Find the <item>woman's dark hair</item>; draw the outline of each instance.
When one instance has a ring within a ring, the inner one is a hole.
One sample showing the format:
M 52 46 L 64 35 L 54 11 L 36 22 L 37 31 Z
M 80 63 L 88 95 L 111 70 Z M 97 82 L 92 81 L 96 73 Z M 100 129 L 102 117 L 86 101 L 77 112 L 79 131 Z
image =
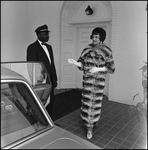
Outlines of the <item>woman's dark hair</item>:
M 103 28 L 99 27 L 96 28 L 92 30 L 92 35 L 90 37 L 91 40 L 93 37 L 93 35 L 99 34 L 100 36 L 100 41 L 102 41 L 103 42 L 106 38 L 106 32 Z

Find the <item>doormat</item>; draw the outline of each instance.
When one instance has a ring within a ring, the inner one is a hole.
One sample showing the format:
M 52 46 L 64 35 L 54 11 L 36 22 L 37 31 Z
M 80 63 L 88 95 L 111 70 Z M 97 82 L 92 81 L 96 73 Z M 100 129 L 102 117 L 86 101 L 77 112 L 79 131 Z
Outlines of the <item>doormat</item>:
M 54 121 L 72 112 L 81 107 L 81 90 L 77 89 L 73 89 L 69 91 L 68 91 L 55 95 L 54 99 L 53 114 L 53 121 Z

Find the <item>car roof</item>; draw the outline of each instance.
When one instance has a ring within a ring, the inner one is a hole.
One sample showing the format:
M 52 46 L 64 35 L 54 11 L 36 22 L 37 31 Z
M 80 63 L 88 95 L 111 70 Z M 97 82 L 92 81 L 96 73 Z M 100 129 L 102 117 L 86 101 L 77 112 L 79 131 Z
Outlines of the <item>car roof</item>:
M 1 80 L 8 79 L 12 79 L 25 80 L 25 78 L 19 74 L 14 71 L 11 70 L 2 66 L 1 67 Z

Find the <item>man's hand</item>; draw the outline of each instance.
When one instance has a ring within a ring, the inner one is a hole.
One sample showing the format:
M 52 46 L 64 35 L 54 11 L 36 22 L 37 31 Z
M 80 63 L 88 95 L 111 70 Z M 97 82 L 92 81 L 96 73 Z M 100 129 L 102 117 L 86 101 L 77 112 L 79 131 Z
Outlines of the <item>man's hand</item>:
M 58 84 L 57 81 L 53 84 L 53 88 L 56 88 Z

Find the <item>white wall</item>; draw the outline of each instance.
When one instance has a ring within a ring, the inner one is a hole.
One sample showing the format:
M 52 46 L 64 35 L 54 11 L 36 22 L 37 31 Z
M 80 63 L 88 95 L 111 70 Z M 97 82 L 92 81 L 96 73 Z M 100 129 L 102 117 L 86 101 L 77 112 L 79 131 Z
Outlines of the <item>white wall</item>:
M 117 101 L 130 104 L 131 103 L 133 103 L 132 99 L 135 94 L 138 93 L 143 100 L 142 85 L 141 86 L 142 78 L 142 74 L 140 68 L 144 65 L 143 61 L 147 61 L 147 33 L 146 35 L 147 29 L 147 13 L 145 9 L 146 7 L 147 2 L 145 1 L 116 1 L 116 13 L 117 11 L 116 20 L 116 31 L 115 50 L 113 50 L 114 54 L 114 57 L 116 65 L 116 71 L 114 75 L 112 76 L 114 80 L 113 79 L 112 98 L 110 99 Z M 134 102 L 135 103 L 139 100 L 138 96 Z
M 1 61 L 5 61 L 24 60 L 25 58 L 25 51 L 26 46 L 28 43 L 29 37 L 28 30 L 29 26 L 28 19 L 28 10 L 27 3 L 25 2 L 21 2 L 17 1 L 15 2 L 5 1 L 1 1 Z
M 113 87 L 112 91 L 111 100 L 118 101 L 124 103 L 133 103 L 132 96 L 139 92 L 142 99 L 141 73 L 140 68 L 144 65 L 143 61 L 147 61 L 147 13 L 145 10 L 147 1 L 115 1 L 116 9 L 116 20 L 115 49 L 113 49 L 113 53 L 116 65 L 116 71 L 114 75 L 112 75 L 113 81 Z M 28 45 L 36 40 L 36 36 L 34 30 L 39 26 L 43 24 L 47 24 L 49 26 L 49 30 L 51 30 L 50 39 L 48 43 L 52 45 L 54 52 L 56 67 L 59 76 L 59 53 L 57 43 L 59 42 L 57 37 L 58 33 L 57 25 L 58 21 L 58 14 L 62 1 L 1 1 L 1 62 L 10 61 L 17 61 L 26 60 L 26 49 Z
M 59 5 L 61 5 L 62 1 L 1 1 L 1 62 L 12 61 L 22 61 L 26 60 L 26 50 L 28 45 L 36 40 L 36 36 L 35 32 L 34 32 L 37 27 L 44 24 L 47 24 L 49 28 L 50 32 L 50 38 L 48 43 L 52 45 L 54 52 L 55 62 L 58 73 L 59 67 L 59 58 L 57 47 L 57 22 L 59 9 Z

